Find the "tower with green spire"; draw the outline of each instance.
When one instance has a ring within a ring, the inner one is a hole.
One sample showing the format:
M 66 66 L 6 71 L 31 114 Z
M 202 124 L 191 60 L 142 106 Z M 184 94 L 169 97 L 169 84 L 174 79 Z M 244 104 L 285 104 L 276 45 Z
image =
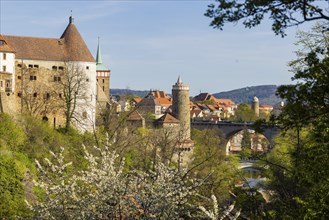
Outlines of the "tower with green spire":
M 97 101 L 100 102 L 107 102 L 109 101 L 110 93 L 110 69 L 107 68 L 105 64 L 103 64 L 101 55 L 100 42 L 99 37 L 98 40 L 98 45 L 96 57 L 96 69 L 97 89 Z

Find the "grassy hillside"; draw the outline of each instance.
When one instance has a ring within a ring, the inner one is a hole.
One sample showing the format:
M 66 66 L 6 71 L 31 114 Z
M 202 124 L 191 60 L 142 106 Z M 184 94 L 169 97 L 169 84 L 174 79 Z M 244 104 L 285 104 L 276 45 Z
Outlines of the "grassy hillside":
M 228 98 L 232 100 L 236 103 L 251 103 L 254 96 L 256 96 L 259 98 L 260 104 L 266 104 L 273 105 L 281 101 L 282 100 L 275 96 L 275 94 L 277 87 L 276 85 L 263 85 L 259 86 L 255 86 L 242 88 L 224 92 L 217 93 L 213 94 L 215 97 L 220 98 Z

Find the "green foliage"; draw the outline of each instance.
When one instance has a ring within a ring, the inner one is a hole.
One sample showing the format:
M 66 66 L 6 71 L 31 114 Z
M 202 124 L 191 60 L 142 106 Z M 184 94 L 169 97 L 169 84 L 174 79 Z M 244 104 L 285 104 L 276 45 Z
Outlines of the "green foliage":
M 304 1 L 296 0 L 285 1 L 279 0 L 261 0 L 257 1 L 253 0 L 238 1 L 232 0 L 216 0 L 217 4 L 210 4 L 205 14 L 208 17 L 212 19 L 212 21 L 210 25 L 221 30 L 226 23 L 236 23 L 239 21 L 243 21 L 243 25 L 247 28 L 251 28 L 260 24 L 265 17 L 265 15 L 269 15 L 269 18 L 273 21 L 272 28 L 275 34 L 285 36 L 285 29 L 289 27 L 299 25 L 307 21 L 320 20 L 320 19 L 329 20 L 328 13 L 322 4 L 319 4 L 313 0 Z
M 239 104 L 234 116 L 232 119 L 233 121 L 240 122 L 252 122 L 257 120 L 257 117 L 255 113 L 248 104 L 242 103 L 240 104 Z
M 29 212 L 24 201 L 25 193 L 23 185 L 23 181 L 24 177 L 17 166 L 13 158 L 6 156 L 1 155 L 0 158 L 0 219 L 15 219 L 19 216 L 27 216 Z
M 8 148 L 11 150 L 17 150 L 18 147 L 21 146 L 25 143 L 26 137 L 23 131 L 8 115 L 1 113 L 0 116 L 0 125 L 1 123 L 0 130 L 0 150 Z
M 206 178 L 206 183 L 201 190 L 201 193 L 208 198 L 213 194 L 222 201 L 228 198 L 227 192 L 232 188 L 232 183 L 236 178 L 237 173 L 236 164 L 234 158 L 226 157 L 225 152 L 224 142 L 221 143 L 220 135 L 218 130 L 212 129 L 213 130 L 207 129 L 201 131 L 193 128 L 191 136 L 195 144 L 194 151 L 194 159 L 191 165 L 193 168 L 191 172 L 193 175 L 199 178 Z
M 272 185 L 278 196 L 272 208 L 278 217 L 280 218 L 326 219 L 329 214 L 329 203 L 328 194 L 329 182 L 329 172 L 326 168 L 329 163 L 329 104 L 328 100 L 329 94 L 329 34 L 323 30 L 324 24 L 319 24 L 313 28 L 311 32 L 300 32 L 298 36 L 299 40 L 297 44 L 302 45 L 303 49 L 297 51 L 298 58 L 290 64 L 295 75 L 292 78 L 298 82 L 294 85 L 282 86 L 278 88 L 278 95 L 282 98 L 286 99 L 286 105 L 277 120 L 287 132 L 288 138 L 282 146 L 286 146 L 290 148 L 289 156 L 281 161 L 286 161 L 287 165 L 281 166 L 274 166 L 278 169 L 272 169 Z M 292 144 L 292 146 L 287 145 L 287 143 Z
M 260 219 L 261 215 L 259 207 L 260 207 L 263 202 L 264 204 L 264 200 L 261 194 L 255 189 L 244 189 L 236 188 L 233 192 L 237 195 L 236 202 L 236 207 L 239 209 L 243 210 L 244 215 L 246 215 L 252 219 Z

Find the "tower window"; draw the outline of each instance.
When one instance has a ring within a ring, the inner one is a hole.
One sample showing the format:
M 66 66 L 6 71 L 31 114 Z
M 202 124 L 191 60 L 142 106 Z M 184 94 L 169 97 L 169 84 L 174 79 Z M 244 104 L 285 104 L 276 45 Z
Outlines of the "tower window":
M 34 68 L 39 68 L 39 65 L 34 65 Z
M 17 67 L 21 68 L 22 66 L 22 64 L 17 64 Z
M 52 70 L 57 71 L 57 66 L 52 66 Z
M 34 92 L 33 97 L 37 97 L 37 93 L 35 93 Z
M 0 81 L 0 87 L 3 87 L 3 81 Z
M 105 83 L 105 81 L 106 80 L 102 79 L 103 83 Z
M 28 65 L 29 68 L 33 68 L 33 65 L 31 64 Z
M 3 53 L 3 60 L 6 60 L 6 53 Z
M 102 89 L 104 90 L 102 91 L 105 91 L 104 85 Z
M 20 97 L 22 97 L 22 93 L 20 92 L 17 93 L 18 97 L 22 98 Z
M 54 76 L 54 81 L 57 82 L 61 81 L 61 77 L 59 76 Z
M 64 70 L 64 67 L 63 66 L 59 66 L 58 69 L 59 70 Z
M 86 69 L 89 70 L 89 66 L 86 66 Z
M 21 77 L 21 76 L 17 76 L 17 77 L 20 81 Z
M 6 66 L 3 66 L 2 70 L 3 68 L 3 72 L 6 72 L 7 68 L 6 70 Z

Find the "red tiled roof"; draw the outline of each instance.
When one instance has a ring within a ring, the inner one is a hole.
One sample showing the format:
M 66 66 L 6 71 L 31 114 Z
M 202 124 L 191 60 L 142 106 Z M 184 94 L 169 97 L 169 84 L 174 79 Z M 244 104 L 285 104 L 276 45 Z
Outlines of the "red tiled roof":
M 194 97 L 195 101 L 203 101 L 208 100 L 208 98 L 207 100 L 208 96 L 212 95 L 208 93 L 200 93 L 200 94 Z
M 137 121 L 142 120 L 144 119 L 140 113 L 136 110 L 131 113 L 130 114 L 128 118 L 126 119 L 129 121 Z
M 171 106 L 172 105 L 172 101 L 166 98 L 155 98 L 160 104 L 162 107 L 166 107 L 167 108 Z
M 200 110 L 191 110 L 190 112 L 190 116 L 193 116 L 194 113 L 196 116 L 196 117 L 200 115 L 201 112 L 202 114 L 202 111 Z
M 174 117 L 174 116 L 169 113 L 166 113 L 156 121 L 159 123 L 180 123 L 180 121 Z
M 3 36 L 7 43 L 13 48 L 16 53 L 16 59 L 42 60 L 57 61 L 74 61 L 95 62 L 95 60 L 84 41 L 76 27 L 71 21 L 60 38 L 61 39 L 51 38 L 30 37 L 5 35 Z
M 134 102 L 139 103 L 143 98 L 138 97 L 134 97 L 133 100 Z
M 228 106 L 237 105 L 230 99 L 217 99 L 217 101 L 218 103 L 223 105 Z
M 169 98 L 167 99 L 172 98 L 163 91 L 156 90 L 149 92 L 156 98 Z
M 8 44 L 7 42 L 1 34 L 0 36 L 0 41 L 2 41 L 0 44 L 0 51 L 3 52 L 10 52 L 14 53 L 15 52 L 13 48 L 9 45 Z

